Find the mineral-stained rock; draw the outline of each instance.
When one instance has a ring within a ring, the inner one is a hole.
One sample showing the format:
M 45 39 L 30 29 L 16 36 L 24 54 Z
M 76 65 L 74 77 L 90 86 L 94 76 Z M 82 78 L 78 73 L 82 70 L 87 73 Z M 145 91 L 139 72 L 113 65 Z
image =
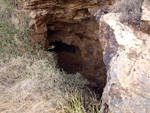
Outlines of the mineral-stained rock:
M 22 4 L 22 8 L 29 12 L 29 15 L 31 19 L 31 25 L 35 31 L 32 34 L 33 38 L 32 39 L 33 43 L 40 41 L 44 46 L 46 42 L 46 40 L 47 24 L 57 22 L 76 23 L 80 23 L 82 19 L 88 19 L 89 17 L 88 8 L 92 8 L 93 6 L 97 5 L 97 1 L 95 0 L 74 0 L 71 1 L 67 0 L 32 0 L 26 1 L 18 0 L 18 6 L 21 6 Z
M 100 23 L 101 28 L 102 26 L 102 32 L 100 28 L 100 33 L 104 35 L 100 35 L 100 40 L 102 43 L 104 51 L 103 53 L 104 55 L 104 59 L 105 63 L 108 63 L 107 80 L 107 84 L 104 90 L 102 98 L 103 103 L 104 103 L 102 107 L 104 111 L 107 104 L 109 107 L 109 111 L 113 113 L 120 113 L 124 112 L 127 113 L 131 112 L 140 113 L 146 113 L 150 111 L 150 87 L 149 89 L 150 83 L 150 53 L 149 55 L 150 49 L 149 45 L 150 43 L 150 37 L 148 34 L 138 31 L 138 32 L 119 22 L 119 18 L 118 20 L 120 14 L 115 14 L 112 13 L 105 15 L 101 18 Z
M 108 0 L 103 1 L 95 0 L 70 0 L 72 1 L 66 0 L 18 0 L 18 8 L 21 9 L 21 8 L 28 12 L 31 19 L 30 20 L 30 26 L 32 26 L 35 31 L 32 31 L 32 35 L 33 35 L 32 39 L 33 43 L 40 41 L 43 45 L 47 46 L 46 43 L 46 37 L 47 27 L 46 29 L 47 24 L 58 22 L 66 23 L 70 23 L 74 24 L 78 23 L 82 23 L 83 20 L 87 20 L 90 19 L 92 14 L 94 15 L 97 10 L 103 5 L 101 4 L 108 4 L 112 3 Z
M 150 27 L 149 21 L 150 23 L 149 12 L 150 11 L 149 6 L 150 2 L 147 0 L 145 0 L 142 7 L 141 28 L 141 30 L 136 31 L 136 29 L 134 29 L 123 24 L 119 22 L 119 18 L 120 14 L 115 14 L 111 13 L 103 16 L 100 20 L 100 34 L 101 34 L 99 38 L 102 44 L 103 51 L 105 64 L 107 64 L 108 68 L 107 73 L 107 83 L 104 90 L 102 98 L 103 104 L 101 112 L 105 112 L 106 109 L 109 105 L 109 112 L 116 113 L 146 113 L 150 112 L 150 77 L 150 53 L 149 55 L 150 49 L 149 45 L 150 43 L 150 37 L 149 33 Z

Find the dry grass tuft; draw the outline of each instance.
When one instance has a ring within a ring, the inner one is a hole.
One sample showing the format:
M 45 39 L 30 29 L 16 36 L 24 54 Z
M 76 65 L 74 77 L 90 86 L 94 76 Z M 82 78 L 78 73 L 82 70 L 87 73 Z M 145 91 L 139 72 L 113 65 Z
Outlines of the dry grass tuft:
M 69 99 L 73 106 L 77 105 L 76 109 L 72 108 L 72 112 L 75 113 L 78 108 L 86 107 L 82 109 L 88 110 L 97 108 L 98 104 L 96 106 L 95 99 L 97 98 L 92 98 L 91 97 L 89 101 L 88 93 L 84 90 L 84 86 L 89 82 L 78 73 L 74 74 L 66 74 L 65 72 L 61 72 L 57 64 L 57 60 L 55 54 L 49 52 L 45 52 L 40 49 L 41 45 L 39 44 L 34 47 L 30 46 L 28 43 L 30 39 L 28 24 L 28 19 L 26 15 L 18 11 L 14 8 L 16 0 L 0 0 L 0 8 L 1 6 L 0 13 L 0 113 L 58 113 L 62 113 L 66 112 L 66 108 L 71 108 L 67 103 Z M 83 90 L 84 95 L 87 95 L 87 99 L 83 99 L 81 94 L 81 98 L 79 93 Z M 86 102 L 87 107 L 82 105 L 82 103 L 80 107 L 80 103 Z M 76 89 L 75 95 L 73 93 Z M 78 99 L 75 97 L 78 96 Z
M 136 26 L 140 25 L 141 15 L 142 11 L 141 8 L 143 1 L 144 0 L 120 0 L 122 1 L 117 1 L 115 5 L 114 6 L 114 12 L 121 13 L 122 13 L 122 14 L 120 18 L 120 20 L 122 23 L 126 23 Z
M 26 56 L 19 57 L 15 58 L 12 58 L 4 64 L 0 62 L 0 110 L 1 113 L 7 113 L 5 112 L 11 113 L 15 112 L 20 113 L 47 113 L 58 112 L 64 109 L 62 109 L 62 108 L 69 97 L 74 90 L 75 88 L 78 91 L 82 90 L 82 89 L 87 81 L 79 74 L 78 73 L 73 75 L 67 75 L 63 72 L 61 72 L 58 70 L 56 65 L 54 61 L 52 53 L 42 53 L 35 56 L 31 56 L 31 58 L 26 58 Z M 42 54 L 47 54 L 44 59 L 44 57 Z
M 89 89 L 90 96 L 89 94 L 86 94 L 83 92 L 78 93 L 74 92 L 72 93 L 71 98 L 70 97 L 67 104 L 64 108 L 64 111 L 67 113 L 99 113 L 101 109 L 101 100 L 99 100 L 98 101 L 97 96 L 93 91 L 92 93 Z

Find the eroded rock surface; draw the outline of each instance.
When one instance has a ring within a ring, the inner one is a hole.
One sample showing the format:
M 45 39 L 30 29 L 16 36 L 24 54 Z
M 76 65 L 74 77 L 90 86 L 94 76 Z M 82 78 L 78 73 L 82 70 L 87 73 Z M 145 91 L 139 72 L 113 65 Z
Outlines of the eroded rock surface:
M 66 0 L 32 0 L 26 1 L 18 0 L 18 7 L 23 9 L 28 12 L 29 12 L 30 20 L 30 25 L 33 29 L 32 33 L 31 31 L 32 37 L 32 43 L 34 44 L 38 42 L 39 42 L 46 48 L 48 48 L 49 44 L 61 41 L 62 43 L 75 46 L 79 49 L 78 53 L 75 53 L 73 58 L 75 59 L 75 60 L 71 59 L 76 63 L 68 64 L 68 69 L 70 65 L 74 65 L 75 66 L 71 69 L 72 71 L 74 67 L 82 68 L 76 70 L 81 70 L 80 72 L 88 79 L 95 82 L 99 84 L 100 88 L 101 91 L 105 85 L 106 81 L 106 70 L 105 65 L 103 61 L 102 49 L 98 39 L 99 35 L 99 26 L 98 21 L 100 17 L 102 12 L 107 14 L 107 3 L 108 5 L 112 3 L 112 1 L 107 0 L 103 1 L 95 0 L 70 0 L 72 1 Z M 66 60 L 66 64 L 72 60 L 64 59 L 65 56 L 66 58 L 68 53 L 66 54 L 61 56 L 62 59 L 62 56 L 65 62 Z M 103 7 L 103 4 L 105 4 L 105 7 Z
M 115 14 L 112 13 L 105 15 L 101 18 L 100 22 L 100 26 L 104 28 L 99 30 L 101 34 L 103 30 L 104 35 L 100 35 L 100 40 L 102 43 L 104 51 L 103 53 L 104 55 L 104 60 L 105 58 L 109 61 L 105 61 L 105 63 L 108 63 L 107 82 L 107 84 L 103 93 L 102 102 L 103 100 L 103 113 L 105 108 L 105 107 L 109 106 L 109 111 L 113 113 L 120 113 L 124 112 L 127 113 L 131 112 L 140 113 L 148 113 L 150 110 L 150 87 L 149 89 L 150 83 L 150 54 L 149 56 L 150 49 L 149 44 L 150 46 L 150 36 L 148 32 L 136 31 L 136 30 L 125 25 L 119 22 L 119 18 L 120 14 Z M 148 14 L 144 11 L 142 17 L 143 21 L 148 21 L 150 20 L 146 18 Z M 112 51 L 109 51 L 111 47 Z M 110 28 L 110 30 L 107 29 Z M 113 30 L 113 35 L 112 33 Z M 113 39 L 114 41 L 111 40 Z
M 148 21 L 150 21 L 150 1 L 148 0 L 144 0 L 142 8 L 142 16 L 141 20 Z
M 150 34 L 150 1 L 148 0 L 144 0 L 142 8 L 142 12 L 141 21 L 141 30 L 146 33 L 149 34 Z
M 48 42 L 46 40 L 47 30 L 47 24 L 53 24 L 58 22 L 62 23 L 75 24 L 82 23 L 83 20 L 87 20 L 91 18 L 91 14 L 93 14 L 98 10 L 100 6 L 98 1 L 96 0 L 71 0 L 73 1 L 65 0 L 32 0 L 26 1 L 18 0 L 18 7 L 21 6 L 22 6 L 22 8 L 29 12 L 29 15 L 31 19 L 30 24 L 33 28 L 35 31 L 32 32 L 33 37 L 32 40 L 34 42 L 40 41 L 43 45 L 48 46 L 44 44 Z M 88 33 L 90 33 L 89 31 Z

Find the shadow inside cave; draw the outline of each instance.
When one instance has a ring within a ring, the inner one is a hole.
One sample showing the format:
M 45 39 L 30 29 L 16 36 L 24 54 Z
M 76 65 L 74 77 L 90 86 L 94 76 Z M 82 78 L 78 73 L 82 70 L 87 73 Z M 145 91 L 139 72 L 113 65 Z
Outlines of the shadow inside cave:
M 81 53 L 78 47 L 77 47 L 73 45 L 69 45 L 64 43 L 60 41 L 55 41 L 57 42 L 50 43 L 49 47 L 50 46 L 51 48 L 47 51 L 52 51 L 56 53 L 57 54 L 58 64 L 61 69 L 64 69 L 62 70 L 69 74 L 78 73 L 76 72 L 81 72 L 82 70 L 82 60 Z

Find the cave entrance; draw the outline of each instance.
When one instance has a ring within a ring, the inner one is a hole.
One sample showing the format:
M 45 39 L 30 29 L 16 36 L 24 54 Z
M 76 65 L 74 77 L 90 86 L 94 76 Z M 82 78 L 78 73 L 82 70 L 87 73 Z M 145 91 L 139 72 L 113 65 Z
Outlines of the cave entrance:
M 58 59 L 58 63 L 59 67 L 63 69 L 63 70 L 69 74 L 76 73 L 76 72 L 80 72 L 82 69 L 82 61 L 81 52 L 78 47 L 74 46 L 75 45 L 70 45 L 66 44 L 61 41 L 56 41 L 49 44 L 49 46 L 52 47 L 48 50 L 51 51 L 56 52 Z
M 47 25 L 47 42 L 50 48 L 49 51 L 53 51 L 57 54 L 58 64 L 61 69 L 70 74 L 73 74 L 79 72 L 87 79 L 93 83 L 93 82 L 97 84 L 97 90 L 101 95 L 104 87 L 105 87 L 107 75 L 106 77 L 106 67 L 103 60 L 103 53 L 99 40 L 99 26 L 95 18 L 91 16 L 92 17 L 88 16 L 87 18 L 82 18 L 79 22 L 78 18 L 74 18 L 75 20 L 70 22 L 66 21 L 50 21 Z M 77 10 L 76 14 L 85 13 L 87 13 L 84 15 L 89 15 L 87 10 L 83 9 L 85 10 Z

